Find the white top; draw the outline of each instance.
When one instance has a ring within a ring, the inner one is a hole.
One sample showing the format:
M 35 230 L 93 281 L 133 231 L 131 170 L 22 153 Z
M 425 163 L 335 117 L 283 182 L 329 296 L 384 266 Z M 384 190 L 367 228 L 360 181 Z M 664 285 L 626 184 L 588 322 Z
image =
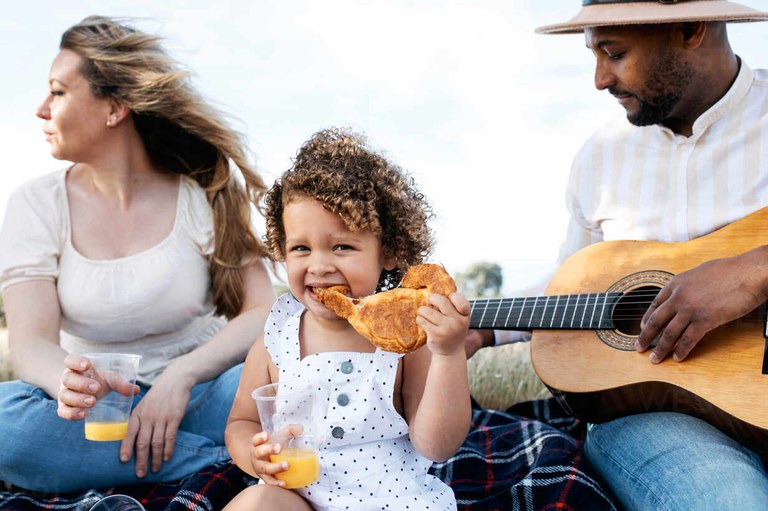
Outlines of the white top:
M 211 209 L 203 191 L 195 181 L 186 177 L 181 178 L 174 226 L 168 237 L 154 247 L 130 256 L 109 260 L 91 260 L 82 255 L 72 246 L 68 199 L 65 184 L 67 170 L 63 170 L 40 177 L 23 185 L 10 197 L 0 236 L 0 289 L 37 278 L 56 282 L 62 314 L 61 346 L 71 354 L 101 351 L 134 353 L 142 355 L 138 381 L 149 385 L 174 358 L 190 351 L 209 340 L 227 321 L 215 315 L 210 292 L 209 257 L 213 250 L 213 225 Z
M 561 261 L 582 247 L 599 241 L 627 239 L 672 242 L 689 240 L 709 233 L 768 205 L 768 71 L 751 69 L 742 61 L 739 74 L 727 94 L 696 120 L 690 137 L 679 135 L 660 125 L 635 127 L 623 117 L 595 133 L 586 143 L 574 160 L 567 193 L 567 206 L 571 216 L 566 239 L 561 251 Z
M 320 477 L 318 481 L 297 491 L 318 511 L 353 509 L 357 511 L 405 510 L 434 511 L 456 510 L 455 494 L 443 481 L 427 473 L 432 463 L 416 451 L 408 436 L 408 426 L 393 404 L 394 384 L 401 355 L 377 349 L 374 353 L 344 352 L 326 352 L 300 357 L 299 328 L 304 306 L 289 294 L 278 298 L 266 323 L 265 345 L 279 371 L 279 379 L 284 382 L 297 380 L 314 384 L 319 394 L 325 397 L 321 428 L 326 439 L 320 451 Z

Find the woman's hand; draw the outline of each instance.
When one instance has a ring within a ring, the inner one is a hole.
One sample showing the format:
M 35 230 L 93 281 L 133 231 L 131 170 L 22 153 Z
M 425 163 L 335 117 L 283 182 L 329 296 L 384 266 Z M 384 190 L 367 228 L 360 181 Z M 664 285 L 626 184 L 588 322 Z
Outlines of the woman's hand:
M 120 444 L 120 459 L 124 462 L 130 460 L 135 450 L 136 457 L 135 466 L 136 477 L 145 477 L 151 458 L 151 471 L 158 472 L 161 468 L 163 462 L 169 460 L 173 454 L 179 426 L 186 412 L 191 396 L 192 383 L 174 373 L 170 365 L 158 378 L 146 394 L 134 409 L 131 414 L 126 438 Z
M 58 396 L 58 408 L 57 412 L 60 417 L 69 420 L 79 420 L 84 418 L 87 409 L 93 407 L 97 400 L 103 397 L 113 390 L 125 395 L 135 395 L 139 390 L 138 386 L 123 380 L 106 377 L 96 372 L 90 360 L 86 356 L 70 354 L 65 357 L 64 361 L 65 369 L 62 375 Z

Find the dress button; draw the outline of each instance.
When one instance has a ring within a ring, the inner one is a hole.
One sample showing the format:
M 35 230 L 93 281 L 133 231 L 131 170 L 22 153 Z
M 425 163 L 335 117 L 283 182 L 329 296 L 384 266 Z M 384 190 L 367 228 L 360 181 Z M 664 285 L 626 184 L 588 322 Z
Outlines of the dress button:
M 336 426 L 332 430 L 332 436 L 335 438 L 339 439 L 343 438 L 344 434 L 344 429 L 341 427 Z
M 341 365 L 341 369 L 342 373 L 346 374 L 350 374 L 353 370 L 353 365 L 351 361 L 344 361 Z
M 341 406 L 346 406 L 350 403 L 350 399 L 347 394 L 339 394 L 337 397 L 337 403 Z

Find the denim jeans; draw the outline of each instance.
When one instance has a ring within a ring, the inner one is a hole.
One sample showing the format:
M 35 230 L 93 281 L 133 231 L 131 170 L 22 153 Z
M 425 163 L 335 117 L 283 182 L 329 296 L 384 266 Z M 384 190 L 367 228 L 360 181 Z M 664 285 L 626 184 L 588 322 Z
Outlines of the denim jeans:
M 709 424 L 694 417 L 677 413 L 657 412 L 629 416 L 606 423 L 589 425 L 585 447 L 587 457 L 626 511 L 715 510 L 719 511 L 768 509 L 768 475 L 759 456 L 747 449 Z
M 57 414 L 57 401 L 38 388 L 18 380 L 0 383 L 0 479 L 26 489 L 43 492 L 64 492 L 145 482 L 160 482 L 178 480 L 211 464 L 225 461 L 230 458 L 224 444 L 224 430 L 243 367 L 241 363 L 223 373 L 217 378 L 193 387 L 187 412 L 180 426 L 173 455 L 157 473 L 150 472 L 141 480 L 135 476 L 135 456 L 125 464 L 119 461 L 119 442 L 94 442 L 85 439 L 83 422 L 60 419 Z M 147 392 L 148 387 L 142 387 L 140 393 L 134 400 L 134 407 Z

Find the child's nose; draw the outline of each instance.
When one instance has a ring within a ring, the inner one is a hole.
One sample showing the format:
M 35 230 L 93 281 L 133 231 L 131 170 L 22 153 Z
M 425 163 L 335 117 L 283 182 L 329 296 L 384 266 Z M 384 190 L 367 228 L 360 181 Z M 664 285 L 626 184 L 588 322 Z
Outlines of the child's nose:
M 322 275 L 332 273 L 336 270 L 335 266 L 332 262 L 329 257 L 319 254 L 313 254 L 311 262 L 309 266 L 309 271 L 316 275 Z

